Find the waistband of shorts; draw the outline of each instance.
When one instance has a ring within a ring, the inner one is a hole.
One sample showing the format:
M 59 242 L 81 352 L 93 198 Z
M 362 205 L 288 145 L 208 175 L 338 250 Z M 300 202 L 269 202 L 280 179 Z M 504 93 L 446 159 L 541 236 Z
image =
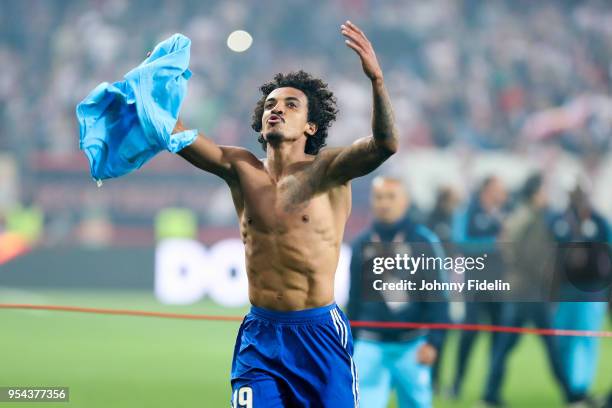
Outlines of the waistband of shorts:
M 250 312 L 249 314 L 253 316 L 275 322 L 286 323 L 302 323 L 316 321 L 331 318 L 330 311 L 338 307 L 335 302 L 326 306 L 295 311 L 276 311 L 255 306 L 251 306 Z

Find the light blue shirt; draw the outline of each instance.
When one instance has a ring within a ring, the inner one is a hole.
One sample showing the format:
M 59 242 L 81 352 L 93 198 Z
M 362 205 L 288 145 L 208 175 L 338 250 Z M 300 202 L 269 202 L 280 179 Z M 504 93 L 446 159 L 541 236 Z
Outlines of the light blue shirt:
M 182 102 L 186 93 L 188 80 L 192 72 L 188 69 L 191 40 L 180 34 L 175 34 L 156 46 L 150 56 L 124 76 L 124 80 L 111 84 L 104 82 L 98 85 L 75 109 L 80 128 L 80 149 L 84 151 L 89 161 L 91 174 L 95 181 L 120 176 L 139 168 L 160 151 L 165 150 L 175 153 L 192 143 L 198 134 L 194 129 L 172 135 Z

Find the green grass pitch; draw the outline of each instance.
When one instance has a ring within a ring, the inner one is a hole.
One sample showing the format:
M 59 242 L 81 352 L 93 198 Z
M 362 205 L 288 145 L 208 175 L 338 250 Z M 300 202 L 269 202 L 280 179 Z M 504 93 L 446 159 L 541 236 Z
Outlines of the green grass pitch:
M 70 386 L 70 403 L 0 403 L 0 408 L 33 406 L 50 407 L 121 408 L 152 407 L 230 407 L 229 371 L 234 342 L 239 323 L 102 315 L 62 312 L 0 309 L 0 386 Z M 0 303 L 35 303 L 209 314 L 240 315 L 246 313 L 247 308 L 233 309 L 222 308 L 206 301 L 190 306 L 170 306 L 158 304 L 152 294 L 137 292 L 48 291 L 35 293 L 0 290 Z M 504 396 L 511 407 L 536 407 L 541 408 L 562 406 L 561 396 L 552 379 L 540 340 L 534 336 L 524 336 L 511 358 L 508 377 L 504 389 Z M 486 372 L 488 335 L 480 335 L 474 351 L 462 401 L 451 402 L 443 398 L 436 398 L 434 407 L 472 407 L 481 393 Z M 612 339 L 602 339 L 594 394 L 601 396 L 612 388 Z M 444 359 L 443 384 L 450 383 L 456 349 L 456 333 L 452 333 Z M 396 407 L 392 400 L 389 407 Z

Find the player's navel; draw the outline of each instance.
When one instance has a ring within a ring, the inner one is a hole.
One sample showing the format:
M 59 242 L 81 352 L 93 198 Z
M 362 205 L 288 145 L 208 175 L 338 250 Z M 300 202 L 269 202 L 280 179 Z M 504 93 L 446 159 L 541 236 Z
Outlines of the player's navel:
M 304 223 L 308 223 L 310 219 L 308 215 L 307 214 L 303 214 L 305 215 L 302 215 L 302 220 Z

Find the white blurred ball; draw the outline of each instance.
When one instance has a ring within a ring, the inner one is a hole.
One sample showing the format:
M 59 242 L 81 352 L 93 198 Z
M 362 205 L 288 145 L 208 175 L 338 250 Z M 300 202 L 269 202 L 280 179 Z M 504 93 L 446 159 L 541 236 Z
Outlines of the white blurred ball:
M 237 52 L 242 52 L 247 50 L 251 45 L 253 41 L 252 36 L 248 32 L 241 30 L 236 30 L 229 35 L 227 39 L 227 45 L 232 51 Z

